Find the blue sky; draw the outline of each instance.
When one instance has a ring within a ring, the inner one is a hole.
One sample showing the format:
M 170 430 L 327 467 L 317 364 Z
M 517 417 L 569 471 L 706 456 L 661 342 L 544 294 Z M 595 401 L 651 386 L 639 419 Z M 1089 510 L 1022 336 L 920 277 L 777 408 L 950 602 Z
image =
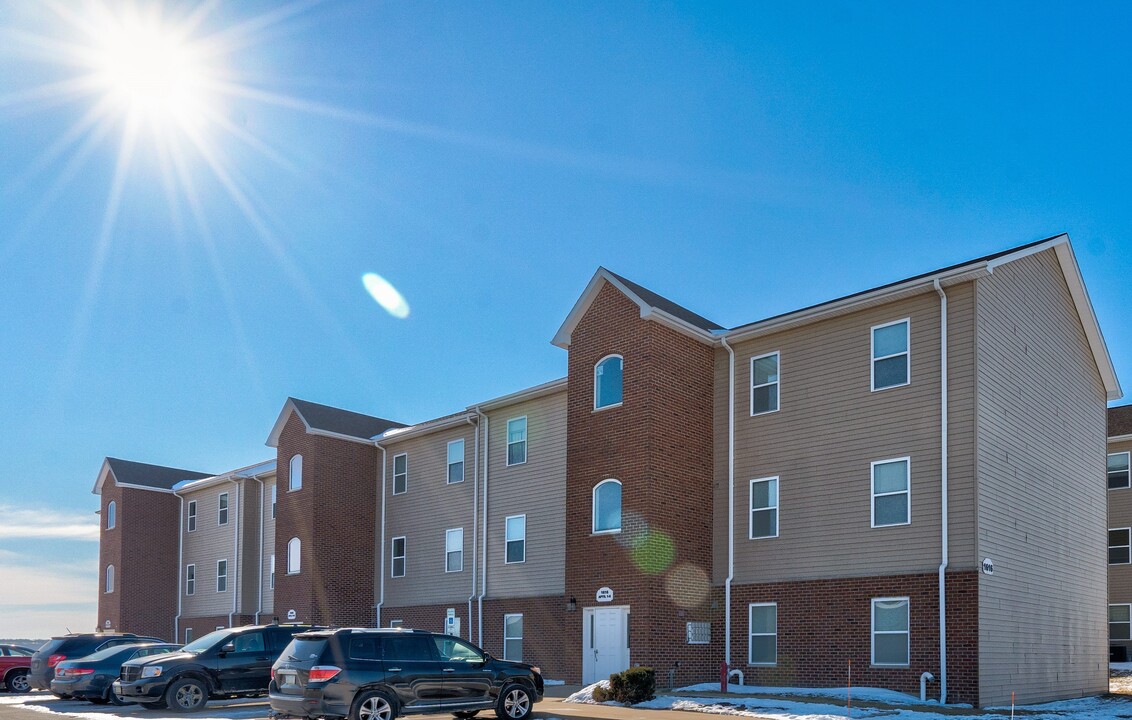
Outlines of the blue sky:
M 128 108 L 113 102 L 91 127 L 67 133 L 112 91 L 100 84 L 63 95 L 55 84 L 90 74 L 89 51 L 130 7 L 109 0 L 52 7 L 36 0 L 0 3 L 0 378 L 0 450 L 7 461 L 0 496 L 0 576 L 25 588 L 0 606 L 0 638 L 93 626 L 97 567 L 91 487 L 105 455 L 217 473 L 272 457 L 263 441 L 288 394 L 411 423 L 564 375 L 566 355 L 548 342 L 596 268 L 601 264 L 730 327 L 1067 231 L 1121 379 L 1132 388 L 1132 308 L 1130 90 L 1132 8 L 1120 3 L 567 3 L 302 2 L 279 13 L 271 2 L 165 3 L 164 27 L 177 28 L 204 7 L 186 42 L 213 50 L 192 144 L 177 117 L 147 116 L 124 163 Z M 410 305 L 408 318 L 394 318 L 368 296 L 360 278 L 371 271 L 389 280 Z M 180 147 L 180 174 L 173 173 L 162 147 Z

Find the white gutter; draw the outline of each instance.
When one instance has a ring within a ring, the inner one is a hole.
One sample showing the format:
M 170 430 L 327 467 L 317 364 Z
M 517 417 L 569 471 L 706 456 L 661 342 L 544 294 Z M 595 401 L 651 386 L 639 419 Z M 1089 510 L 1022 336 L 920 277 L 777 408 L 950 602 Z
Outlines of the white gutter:
M 946 593 L 945 572 L 949 562 L 948 529 L 948 357 L 947 334 L 948 314 L 947 297 L 937 277 L 932 284 L 940 297 L 941 398 L 941 563 L 938 570 L 939 624 L 940 705 L 946 704 L 947 690 L 946 607 Z
M 237 498 L 237 512 L 235 513 L 234 530 L 234 542 L 233 565 L 228 576 L 238 579 L 233 588 L 233 599 L 232 610 L 229 614 L 228 623 L 229 628 L 233 627 L 233 622 L 234 616 L 238 610 L 239 578 L 239 515 L 242 510 L 242 500 L 240 496 L 241 484 L 234 478 L 229 476 L 228 481 L 233 483 L 236 487 Z M 232 514 L 231 503 L 229 503 L 229 513 Z
M 484 438 L 484 481 L 483 496 L 482 543 L 481 549 L 482 559 L 480 577 L 481 583 L 480 592 L 477 598 L 477 618 L 478 638 L 477 643 L 481 648 L 483 644 L 483 600 L 486 594 L 487 558 L 488 495 L 489 475 L 490 424 L 488 416 L 477 406 L 474 410 L 478 417 L 482 419 Z
M 174 634 L 172 641 L 175 643 L 179 642 L 179 621 L 182 616 L 182 603 L 184 591 L 182 585 L 182 581 L 184 569 L 183 560 L 183 548 L 185 532 L 184 529 L 184 497 L 179 494 L 174 489 L 173 494 L 177 496 L 180 500 L 180 506 L 178 554 L 177 585 L 178 590 L 177 613 L 174 619 Z
M 381 451 L 381 488 L 380 511 L 380 541 L 379 598 L 375 607 L 376 625 L 379 629 L 382 625 L 381 614 L 385 600 L 384 596 L 385 590 L 385 552 L 386 502 L 386 448 L 374 440 L 374 446 Z
M 260 516 L 258 524 L 259 528 L 258 567 L 257 589 L 257 608 L 254 619 L 254 624 L 259 624 L 259 617 L 262 613 L 263 597 L 263 561 L 265 513 L 265 488 L 262 480 L 257 475 L 253 475 L 252 479 L 258 482 L 260 487 Z
M 734 443 L 735 393 L 734 385 L 735 365 L 734 349 L 729 345 L 725 337 L 720 337 L 721 344 L 729 354 L 728 415 L 728 574 L 725 581 L 725 662 L 730 669 L 731 651 L 731 586 L 734 576 Z
M 476 553 L 477 548 L 476 531 L 478 523 L 478 505 L 476 501 L 478 493 L 479 463 L 479 428 L 477 422 L 472 417 L 468 417 L 467 422 L 475 428 L 474 453 L 474 467 L 473 474 L 474 478 L 473 493 L 473 514 L 472 539 L 473 543 L 472 552 L 472 568 L 471 591 L 467 601 L 468 608 L 468 640 L 472 642 L 472 617 L 473 601 L 476 595 L 477 558 Z

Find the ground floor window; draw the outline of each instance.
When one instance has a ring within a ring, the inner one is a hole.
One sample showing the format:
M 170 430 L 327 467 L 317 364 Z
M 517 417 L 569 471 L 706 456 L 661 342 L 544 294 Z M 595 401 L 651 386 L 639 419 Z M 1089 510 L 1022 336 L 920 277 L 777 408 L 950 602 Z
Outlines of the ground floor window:
M 775 665 L 777 661 L 777 603 L 754 603 L 749 605 L 749 665 Z
M 192 641 L 193 637 L 193 628 L 186 628 L 184 635 L 184 644 L 188 644 Z
M 872 664 L 880 666 L 908 666 L 910 654 L 910 635 L 909 598 L 876 598 L 872 600 Z
M 1114 604 L 1109 606 L 1109 634 L 1110 640 L 1132 640 L 1132 605 L 1128 604 Z
M 522 661 L 523 619 L 523 614 L 506 614 L 504 618 L 504 659 L 512 661 Z

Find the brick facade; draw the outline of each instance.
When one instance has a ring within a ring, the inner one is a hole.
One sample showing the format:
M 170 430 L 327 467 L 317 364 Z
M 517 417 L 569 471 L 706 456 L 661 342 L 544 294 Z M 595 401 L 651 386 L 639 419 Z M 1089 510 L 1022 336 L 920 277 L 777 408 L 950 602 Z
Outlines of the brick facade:
M 504 614 L 519 613 L 523 615 L 522 661 L 542 668 L 544 678 L 562 680 L 580 677 L 580 655 L 565 656 L 562 647 L 562 638 L 567 617 L 579 614 L 579 609 L 569 613 L 566 609 L 566 599 L 561 596 L 485 600 L 483 610 L 483 648 L 494 656 L 503 657 Z

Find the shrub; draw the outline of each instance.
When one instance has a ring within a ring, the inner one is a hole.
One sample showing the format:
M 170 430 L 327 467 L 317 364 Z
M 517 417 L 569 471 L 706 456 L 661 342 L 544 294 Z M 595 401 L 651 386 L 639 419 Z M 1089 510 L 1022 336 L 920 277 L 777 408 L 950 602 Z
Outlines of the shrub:
M 600 687 L 595 688 L 593 696 L 595 701 L 604 702 L 609 700 L 629 704 L 636 704 L 653 698 L 656 685 L 655 680 L 655 670 L 650 667 L 634 667 L 622 672 L 610 675 L 608 689 Z

